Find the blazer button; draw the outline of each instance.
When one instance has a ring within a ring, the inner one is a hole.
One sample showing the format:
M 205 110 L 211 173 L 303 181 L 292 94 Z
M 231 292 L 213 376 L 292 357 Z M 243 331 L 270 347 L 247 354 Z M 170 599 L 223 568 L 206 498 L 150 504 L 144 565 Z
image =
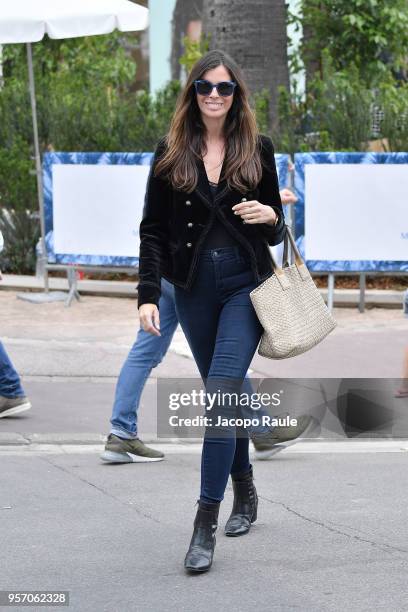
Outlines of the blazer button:
M 187 223 L 187 225 L 189 228 L 193 227 L 193 223 L 192 222 L 188 222 L 190 223 Z
M 189 200 L 188 200 L 184 203 L 187 205 L 191 205 L 191 201 Z
M 247 200 L 245 197 L 241 199 L 241 202 L 246 202 Z M 243 225 L 244 224 L 246 223 L 245 220 L 242 220 Z
M 193 247 L 192 246 L 192 243 L 189 242 L 185 245 L 189 248 Z

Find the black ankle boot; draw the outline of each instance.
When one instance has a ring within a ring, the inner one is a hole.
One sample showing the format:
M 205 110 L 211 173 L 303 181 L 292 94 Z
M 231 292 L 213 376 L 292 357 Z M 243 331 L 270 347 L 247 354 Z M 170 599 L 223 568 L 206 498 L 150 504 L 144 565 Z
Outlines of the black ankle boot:
M 252 465 L 247 472 L 232 475 L 232 480 L 234 495 L 234 501 L 232 511 L 225 527 L 225 534 L 228 536 L 238 536 L 246 534 L 249 530 L 252 523 L 256 521 L 257 515 L 258 498 L 255 486 L 253 482 Z
M 216 541 L 215 534 L 218 524 L 219 503 L 207 504 L 199 501 L 199 505 L 194 523 L 194 529 L 189 548 L 185 558 L 184 565 L 185 569 L 191 572 L 205 572 L 211 568 Z

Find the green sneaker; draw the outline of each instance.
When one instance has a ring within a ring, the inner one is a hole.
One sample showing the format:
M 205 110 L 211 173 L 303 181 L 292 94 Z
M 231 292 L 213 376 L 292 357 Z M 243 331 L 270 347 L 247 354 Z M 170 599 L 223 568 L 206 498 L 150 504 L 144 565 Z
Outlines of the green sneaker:
M 27 397 L 23 396 L 18 397 L 14 398 L 8 398 L 0 395 L 0 418 L 12 416 L 19 414 L 28 410 L 31 408 L 31 404 Z
M 313 421 L 312 417 L 308 415 L 304 415 L 297 418 L 297 426 L 284 426 L 271 428 L 267 433 L 256 435 L 252 435 L 251 438 L 255 448 L 255 455 L 256 459 L 261 460 L 267 459 L 278 452 L 285 449 L 288 445 L 284 443 L 292 442 L 307 430 Z
M 162 461 L 164 457 L 163 453 L 148 447 L 138 438 L 134 439 L 123 439 L 111 433 L 108 436 L 104 451 L 101 456 L 101 459 L 106 462 L 113 463 L 153 462 Z

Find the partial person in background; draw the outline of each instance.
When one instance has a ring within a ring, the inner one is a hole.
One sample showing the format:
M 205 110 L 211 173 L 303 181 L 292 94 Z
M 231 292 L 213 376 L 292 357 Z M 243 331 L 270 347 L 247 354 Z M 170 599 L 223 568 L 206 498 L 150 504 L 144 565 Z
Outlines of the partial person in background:
M 395 398 L 408 398 L 408 346 L 406 346 L 404 352 L 403 366 L 402 373 L 402 378 L 401 385 L 395 393 Z
M 406 346 L 404 352 L 402 372 L 402 379 L 400 387 L 396 391 L 394 395 L 397 398 L 408 398 L 408 346 Z M 408 289 L 406 289 L 403 295 L 403 311 L 406 317 L 408 317 Z
M 162 278 L 161 283 L 161 294 L 159 306 L 161 325 L 161 335 L 157 336 L 145 331 L 140 327 L 135 341 L 122 367 L 116 387 L 111 419 L 111 427 L 101 458 L 104 462 L 117 464 L 128 463 L 156 462 L 163 460 L 164 454 L 145 445 L 138 435 L 137 418 L 141 397 L 145 384 L 153 369 L 161 363 L 167 352 L 179 322 L 176 314 L 173 285 Z M 285 448 L 285 444 L 296 439 L 304 432 L 311 422 L 310 416 L 304 415 L 297 418 L 297 425 L 285 427 L 252 426 L 248 431 L 251 440 L 255 448 L 255 457 L 263 461 Z M 297 197 L 290 189 L 285 188 L 280 191 L 282 204 L 287 205 L 296 203 Z M 282 245 L 271 247 L 278 262 L 282 259 Z M 243 391 L 251 394 L 253 390 L 249 380 L 245 378 Z M 247 416 L 252 417 L 251 411 L 249 407 Z M 258 410 L 258 416 L 262 417 L 263 411 Z
M 17 372 L 13 366 L 2 343 L 0 341 L 0 418 L 12 416 L 26 411 L 31 408 L 31 404 L 26 396 L 22 387 L 20 378 Z M 3 249 L 4 243 L 2 235 L 0 231 L 0 253 Z M 0 280 L 2 279 L 0 270 Z

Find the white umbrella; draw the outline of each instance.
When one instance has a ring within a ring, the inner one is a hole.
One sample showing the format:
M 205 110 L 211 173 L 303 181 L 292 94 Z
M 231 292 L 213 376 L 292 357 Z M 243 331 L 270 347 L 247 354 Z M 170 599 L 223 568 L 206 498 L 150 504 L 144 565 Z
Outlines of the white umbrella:
M 29 86 L 32 112 L 38 195 L 40 215 L 42 255 L 46 261 L 45 228 L 41 160 L 39 148 L 33 67 L 31 43 L 41 41 L 45 34 L 54 39 L 72 38 L 92 35 L 107 34 L 117 29 L 121 31 L 136 31 L 145 29 L 148 24 L 148 9 L 127 0 L 12 0 L 5 2 L 0 2 L 0 44 L 21 43 L 26 43 L 29 78 Z M 46 292 L 48 290 L 48 274 L 44 266 L 44 279 Z

